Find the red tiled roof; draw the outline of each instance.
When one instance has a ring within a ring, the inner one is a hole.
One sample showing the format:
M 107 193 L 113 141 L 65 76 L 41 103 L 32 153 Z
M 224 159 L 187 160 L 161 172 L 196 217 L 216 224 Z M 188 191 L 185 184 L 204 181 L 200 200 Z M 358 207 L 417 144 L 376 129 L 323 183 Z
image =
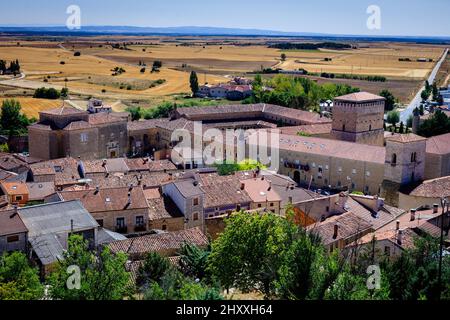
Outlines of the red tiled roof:
M 4 236 L 13 234 L 29 232 L 28 231 L 26 227 L 18 214 L 14 214 L 15 210 L 11 210 L 7 211 L 0 211 L 0 236 Z
M 441 155 L 450 154 L 450 133 L 446 134 L 445 134 L 428 138 L 426 146 L 426 153 L 433 154 L 439 154 Z
M 403 143 L 406 143 L 422 141 L 428 140 L 425 138 L 412 133 L 408 133 L 410 134 L 404 134 L 394 135 L 385 139 L 388 141 Z
M 175 232 L 165 233 L 161 234 L 144 236 L 125 240 L 113 242 L 107 245 L 113 253 L 121 252 L 133 255 L 144 255 L 150 252 L 158 252 L 163 254 L 168 251 L 174 251 L 181 249 L 182 245 L 186 243 L 192 244 L 201 247 L 206 247 L 208 244 L 208 240 L 204 233 L 198 228 L 191 229 Z
M 450 197 L 450 176 L 446 176 L 448 177 L 443 177 L 435 179 L 425 181 L 408 194 L 411 196 L 431 198 L 435 198 Z
M 366 92 L 356 92 L 358 93 L 353 93 L 335 98 L 335 100 L 343 101 L 358 102 L 367 102 L 381 100 L 386 100 L 385 98 L 380 96 L 376 95 Z
M 376 163 L 384 165 L 386 149 L 383 147 L 366 145 L 336 140 L 326 139 L 322 138 L 293 136 L 280 134 L 280 149 L 285 150 L 328 156 L 332 156 L 338 158 Z
M 64 201 L 76 200 L 80 200 L 84 207 L 91 213 L 96 212 L 118 211 L 148 208 L 148 204 L 145 198 L 142 188 L 138 187 L 135 187 L 131 189 L 126 187 L 100 188 L 98 193 L 96 189 L 72 191 L 65 191 L 58 193 Z M 131 192 L 131 204 L 128 203 L 128 193 Z

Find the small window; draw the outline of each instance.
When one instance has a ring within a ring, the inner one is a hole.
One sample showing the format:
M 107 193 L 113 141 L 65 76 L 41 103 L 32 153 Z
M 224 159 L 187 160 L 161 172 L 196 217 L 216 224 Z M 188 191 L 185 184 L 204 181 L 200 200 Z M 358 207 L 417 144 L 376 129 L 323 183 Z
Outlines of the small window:
M 88 142 L 88 134 L 86 133 L 81 133 L 80 138 L 81 142 L 84 143 Z
M 328 205 L 326 208 L 326 212 L 329 212 L 330 209 Z
M 258 204 L 258 208 L 261 208 L 262 206 L 262 204 Z
M 199 198 L 194 198 L 193 201 L 193 206 L 198 206 L 199 204 Z
M 16 195 L 18 196 L 15 196 L 15 201 L 22 201 L 23 199 L 24 198 L 20 195 Z
M 19 235 L 15 235 L 11 236 L 8 236 L 7 239 L 7 243 L 11 243 L 18 242 L 19 240 Z
M 270 206 L 273 207 L 274 207 L 274 203 L 270 203 Z
M 194 221 L 198 221 L 199 219 L 199 215 L 197 212 L 193 214 L 193 219 Z
M 391 165 L 396 165 L 397 163 L 397 155 L 394 153 L 392 156 L 391 161 Z
M 124 228 L 125 226 L 125 218 L 117 218 L 116 220 L 116 224 L 117 228 Z
M 96 220 L 100 227 L 103 227 L 104 225 L 104 220 L 103 219 L 99 219 L 97 220 Z
M 167 230 L 167 225 L 163 224 L 165 225 L 162 225 L 162 230 L 165 231 Z
M 136 219 L 136 225 L 139 226 L 144 226 L 145 222 L 144 221 L 144 217 L 142 216 L 137 216 Z
M 390 254 L 391 248 L 389 246 L 385 246 L 384 251 L 386 256 L 390 256 Z

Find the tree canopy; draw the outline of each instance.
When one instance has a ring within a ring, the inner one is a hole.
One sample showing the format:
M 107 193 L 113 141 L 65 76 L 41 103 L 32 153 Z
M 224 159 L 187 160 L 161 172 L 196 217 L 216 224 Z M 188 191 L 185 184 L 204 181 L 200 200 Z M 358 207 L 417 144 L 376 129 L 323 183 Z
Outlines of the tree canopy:
M 36 300 L 41 299 L 44 293 L 43 285 L 40 283 L 38 269 L 31 267 L 26 256 L 22 253 L 18 252 L 14 252 L 10 254 L 4 253 L 0 258 L 0 300 Z
M 102 251 L 95 251 L 89 250 L 88 243 L 81 236 L 76 235 L 69 237 L 68 244 L 68 249 L 64 254 L 64 260 L 60 262 L 55 271 L 51 273 L 47 280 L 50 286 L 49 294 L 52 299 L 72 300 L 119 300 L 124 298 L 132 292 L 132 288 L 130 288 L 130 277 L 125 267 L 127 260 L 127 255 L 120 253 L 113 255 L 106 246 Z M 80 271 L 80 289 L 69 289 L 67 285 L 73 275 L 69 271 L 71 266 L 77 266 Z

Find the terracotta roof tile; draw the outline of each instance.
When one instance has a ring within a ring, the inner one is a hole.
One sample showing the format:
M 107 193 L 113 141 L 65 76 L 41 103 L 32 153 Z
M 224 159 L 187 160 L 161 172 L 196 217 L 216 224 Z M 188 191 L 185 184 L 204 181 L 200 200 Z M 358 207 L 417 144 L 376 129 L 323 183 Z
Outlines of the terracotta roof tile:
M 65 201 L 76 200 L 80 200 L 84 207 L 91 213 L 96 212 L 118 211 L 123 210 L 128 210 L 148 208 L 148 204 L 145 198 L 142 188 L 138 187 L 131 188 L 123 187 L 116 187 L 112 188 L 100 188 L 98 192 L 94 189 L 74 191 L 64 191 L 59 193 L 60 197 Z M 131 203 L 128 202 L 128 193 L 131 192 Z
M 202 247 L 206 247 L 208 244 L 208 240 L 204 233 L 198 228 L 194 228 L 192 229 L 154 235 L 143 236 L 141 237 L 119 241 L 112 242 L 108 246 L 113 253 L 123 252 L 131 255 L 143 257 L 146 254 L 150 252 L 158 252 L 164 254 L 165 252 L 178 251 L 184 243 L 188 243 Z
M 365 102 L 381 100 L 385 100 L 385 98 L 380 96 L 376 95 L 366 92 L 359 92 L 355 93 L 352 93 L 347 95 L 336 97 L 335 100 L 343 101 L 358 102 Z

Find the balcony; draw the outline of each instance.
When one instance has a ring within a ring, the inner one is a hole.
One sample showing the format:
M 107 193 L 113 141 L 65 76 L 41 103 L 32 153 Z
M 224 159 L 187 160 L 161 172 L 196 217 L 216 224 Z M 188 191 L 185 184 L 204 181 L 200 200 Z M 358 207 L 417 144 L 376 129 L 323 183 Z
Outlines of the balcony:
M 125 234 L 129 231 L 128 230 L 127 226 L 117 226 L 116 225 L 115 232 L 123 234 Z
M 143 232 L 147 231 L 146 225 L 144 224 L 139 224 L 135 226 L 134 229 L 135 232 Z

